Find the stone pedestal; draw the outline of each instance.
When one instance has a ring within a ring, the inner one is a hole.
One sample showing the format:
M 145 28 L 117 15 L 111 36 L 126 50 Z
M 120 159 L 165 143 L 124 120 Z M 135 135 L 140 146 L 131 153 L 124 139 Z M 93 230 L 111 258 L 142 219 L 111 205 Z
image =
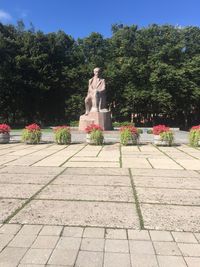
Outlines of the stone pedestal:
M 94 111 L 95 112 L 91 112 L 87 115 L 84 115 L 80 116 L 79 123 L 79 130 L 84 131 L 86 127 L 92 124 L 97 124 L 102 127 L 103 130 L 112 130 L 111 114 L 110 111 L 102 111 L 98 112 Z

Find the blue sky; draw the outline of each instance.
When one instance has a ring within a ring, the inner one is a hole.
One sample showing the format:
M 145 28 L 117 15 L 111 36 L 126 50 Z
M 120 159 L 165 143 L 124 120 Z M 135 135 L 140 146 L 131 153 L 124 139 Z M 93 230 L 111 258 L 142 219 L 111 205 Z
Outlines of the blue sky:
M 111 25 L 117 23 L 122 23 L 128 25 L 136 24 L 142 27 L 153 23 L 162 24 L 166 23 L 170 24 L 183 26 L 190 25 L 200 26 L 200 0 L 163 0 L 103 0 L 99 1 L 91 0 L 10 0 L 0 0 L 0 21 L 4 23 L 9 23 L 16 24 L 16 20 L 23 19 L 27 27 L 28 27 L 31 21 L 36 29 L 48 32 L 63 30 L 75 38 L 88 36 L 92 32 L 98 32 L 109 38 L 111 34 Z

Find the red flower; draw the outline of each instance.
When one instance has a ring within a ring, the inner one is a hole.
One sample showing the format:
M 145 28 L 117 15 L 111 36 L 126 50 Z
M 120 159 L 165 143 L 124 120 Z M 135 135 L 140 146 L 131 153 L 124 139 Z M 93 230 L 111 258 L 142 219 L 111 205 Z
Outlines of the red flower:
M 164 132 L 166 132 L 170 131 L 170 128 L 164 125 L 156 125 L 158 126 L 154 126 L 153 129 L 153 133 L 154 135 L 158 135 Z
M 85 128 L 85 130 L 87 133 L 91 133 L 93 131 L 98 131 L 96 130 L 100 131 L 104 131 L 103 130 L 100 126 L 95 124 L 92 124 L 88 126 Z
M 11 129 L 9 125 L 5 124 L 0 124 L 0 133 L 9 133 Z
M 63 129 L 68 129 L 66 130 L 70 131 L 70 127 L 66 125 L 62 125 L 64 126 L 58 126 L 53 128 L 53 131 L 56 132 Z
M 25 127 L 25 129 L 29 130 L 30 131 L 40 131 L 41 130 L 40 126 L 35 123 L 31 124 Z
M 191 131 L 200 131 L 200 125 L 196 125 L 198 126 L 193 126 L 191 129 Z
M 120 128 L 120 130 L 121 132 L 125 130 L 129 130 L 132 134 L 138 135 L 138 129 L 135 127 L 131 125 L 126 125 L 128 126 L 124 126 Z

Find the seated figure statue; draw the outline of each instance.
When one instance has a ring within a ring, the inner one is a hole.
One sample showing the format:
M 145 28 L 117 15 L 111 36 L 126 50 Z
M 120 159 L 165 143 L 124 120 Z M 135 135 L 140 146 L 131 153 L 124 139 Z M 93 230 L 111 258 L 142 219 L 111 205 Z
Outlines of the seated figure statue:
M 100 68 L 95 68 L 94 71 L 94 77 L 89 80 L 88 91 L 87 95 L 85 99 L 85 108 L 86 110 L 85 115 L 88 115 L 90 111 L 91 112 L 98 112 L 102 110 L 103 111 L 107 110 L 106 107 L 106 103 L 105 84 L 105 80 L 100 78 Z

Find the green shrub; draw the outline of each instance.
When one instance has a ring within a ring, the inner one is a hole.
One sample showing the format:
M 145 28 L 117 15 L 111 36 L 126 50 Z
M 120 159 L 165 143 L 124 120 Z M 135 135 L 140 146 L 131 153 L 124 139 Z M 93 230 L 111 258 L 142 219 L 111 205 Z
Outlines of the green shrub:
M 164 141 L 168 141 L 170 146 L 172 145 L 174 139 L 174 135 L 172 131 L 168 131 L 160 133 L 161 140 Z
M 132 144 L 137 144 L 138 139 L 139 137 L 139 133 L 138 129 L 133 126 L 127 125 L 129 126 L 124 126 L 120 128 L 120 142 L 121 144 L 127 146 L 125 145 Z
M 90 135 L 91 144 L 98 145 L 102 145 L 103 143 L 104 138 L 103 133 L 101 130 L 95 130 L 91 132 Z
M 22 136 L 21 138 L 23 142 L 31 144 L 38 144 L 40 142 L 42 134 L 41 129 L 37 124 L 33 123 L 33 124 L 26 126 L 24 130 L 22 132 Z
M 152 129 L 148 129 L 147 132 L 147 134 L 153 134 L 153 133 Z
M 143 130 L 141 129 L 137 129 L 138 133 L 138 134 L 142 134 L 143 132 Z
M 199 129 L 194 130 L 192 128 L 189 133 L 189 142 L 191 146 L 195 147 L 199 146 L 200 138 L 200 129 L 198 130 Z
M 57 144 L 66 144 L 64 145 L 71 143 L 71 137 L 70 128 L 67 126 L 59 126 L 55 128 L 54 127 L 54 132 L 55 140 Z
M 79 125 L 79 121 L 71 121 L 70 123 L 70 127 L 78 127 Z
M 22 132 L 22 141 L 26 143 L 34 144 L 38 144 L 40 142 L 42 134 L 41 131 L 37 130 L 33 131 L 30 131 L 26 129 L 25 128 Z
M 136 124 L 126 121 L 124 122 L 114 122 L 112 123 L 113 127 L 120 127 L 125 126 L 129 126 L 129 125 L 133 126 Z

